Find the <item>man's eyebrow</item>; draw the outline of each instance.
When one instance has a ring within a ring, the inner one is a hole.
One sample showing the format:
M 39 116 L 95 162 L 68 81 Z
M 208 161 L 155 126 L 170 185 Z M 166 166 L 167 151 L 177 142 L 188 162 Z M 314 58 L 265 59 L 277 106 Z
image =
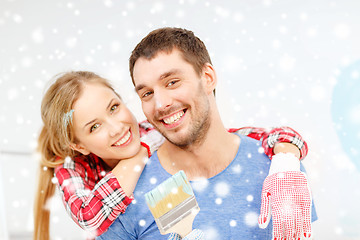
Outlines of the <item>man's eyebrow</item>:
M 160 75 L 158 80 L 160 80 L 160 81 L 171 76 L 179 73 L 180 71 L 177 69 L 174 69 L 170 70 Z M 146 87 L 146 85 L 144 84 L 140 84 L 135 87 L 135 91 L 137 92 Z
M 176 74 L 180 72 L 178 69 L 175 69 L 168 71 L 164 73 L 161 75 L 160 74 L 159 80 L 161 80 L 165 78 L 169 77 Z
M 137 92 L 146 87 L 145 86 L 144 84 L 140 84 L 135 87 L 135 91 Z

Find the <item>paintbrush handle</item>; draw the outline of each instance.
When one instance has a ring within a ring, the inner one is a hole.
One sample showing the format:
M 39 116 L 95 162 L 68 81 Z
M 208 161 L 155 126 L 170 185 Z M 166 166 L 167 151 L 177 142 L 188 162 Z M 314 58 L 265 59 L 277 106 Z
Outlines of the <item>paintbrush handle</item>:
M 194 209 L 190 214 L 185 217 L 184 218 L 162 234 L 176 233 L 178 234 L 183 238 L 187 235 L 192 231 L 192 228 L 193 222 L 196 216 L 199 211 Z

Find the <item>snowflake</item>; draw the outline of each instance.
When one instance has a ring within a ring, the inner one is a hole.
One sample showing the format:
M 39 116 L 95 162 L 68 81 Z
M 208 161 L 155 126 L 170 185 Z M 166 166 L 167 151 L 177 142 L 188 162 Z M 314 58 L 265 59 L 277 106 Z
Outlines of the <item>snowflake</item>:
M 264 148 L 263 147 L 259 147 L 258 149 L 258 153 L 263 154 L 264 152 Z
M 21 60 L 22 65 L 24 68 L 28 68 L 28 67 L 32 66 L 33 62 L 32 58 L 30 57 L 26 57 L 28 56 L 24 57 L 23 56 L 22 62 Z
M 136 167 L 135 165 L 133 170 L 136 172 L 140 172 L 142 169 L 140 165 L 136 165 Z
M 55 177 L 54 176 L 51 180 L 52 183 L 54 184 L 58 183 L 58 179 Z
M 289 71 L 293 70 L 293 67 L 294 69 L 296 59 L 286 54 L 284 55 L 283 55 L 279 61 L 279 65 L 280 69 L 282 69 L 284 71 Z
M 249 195 L 246 197 L 247 201 L 252 202 L 254 198 L 252 195 Z
M 240 164 L 238 164 L 232 167 L 232 171 L 235 173 L 241 173 L 242 169 Z
M 163 11 L 164 7 L 162 3 L 158 2 L 157 4 L 156 2 L 150 10 L 150 13 L 153 14 L 158 13 Z
M 109 8 L 113 6 L 113 2 L 110 0 L 105 0 L 104 3 L 105 6 Z
M 16 99 L 19 95 L 18 89 L 14 88 L 10 88 L 12 89 L 9 89 L 7 93 L 8 99 L 10 101 Z
M 235 13 L 233 16 L 233 20 L 238 23 L 242 22 L 244 18 L 244 16 L 240 13 Z
M 21 15 L 17 14 L 14 14 L 13 17 L 14 22 L 17 23 L 21 23 L 23 19 Z
M 76 46 L 77 42 L 77 38 L 75 37 L 70 37 L 72 38 L 68 38 L 66 41 L 66 46 L 70 48 L 72 48 Z
M 272 45 L 274 49 L 279 49 L 281 45 L 281 42 L 279 40 L 275 39 L 274 41 L 273 39 Z
M 219 236 L 218 230 L 217 229 L 212 227 L 208 227 L 208 228 L 204 230 L 205 239 L 208 240 L 215 240 L 220 239 Z
M 29 171 L 28 169 L 24 168 L 20 171 L 21 176 L 26 177 L 28 177 L 30 172 Z
M 351 32 L 351 31 L 350 27 L 346 24 L 336 24 L 333 31 L 335 35 L 336 36 L 341 39 L 347 39 L 349 36 Z
M 57 216 L 52 216 L 51 219 L 52 223 L 57 224 L 55 223 L 59 223 L 59 217 Z
M 19 208 L 20 206 L 20 202 L 16 200 L 12 202 L 12 207 L 15 208 Z
M 221 205 L 222 203 L 222 199 L 221 198 L 217 198 L 216 197 L 215 202 L 217 205 Z
M 217 15 L 223 18 L 227 18 L 229 15 L 229 11 L 227 9 L 220 7 L 215 7 L 215 11 Z
M 142 219 L 142 220 L 139 221 L 139 226 L 143 226 L 141 227 L 145 226 L 146 222 L 146 221 Z
M 252 227 L 256 226 L 258 223 L 258 214 L 254 212 L 249 212 L 245 214 L 245 218 L 244 220 L 246 225 Z
M 40 27 L 36 29 L 35 29 L 32 34 L 32 38 L 35 43 L 39 44 L 43 42 L 44 41 L 44 37 L 42 28 Z
M 351 78 L 355 79 L 359 78 L 359 72 L 355 70 L 355 72 L 354 70 L 351 74 Z
M 155 177 L 151 177 L 153 178 L 150 178 L 150 183 L 152 184 L 156 184 L 157 183 L 157 179 Z
M 18 115 L 16 118 L 16 122 L 19 126 L 20 125 L 24 124 L 24 119 L 22 115 Z
M 67 156 L 64 161 L 66 163 L 70 163 L 72 160 L 70 156 Z
M 215 192 L 218 196 L 225 197 L 229 194 L 230 190 L 230 186 L 229 184 L 224 182 L 220 182 L 215 185 Z
M 209 179 L 204 178 L 201 178 L 197 179 L 198 180 L 192 182 L 192 186 L 194 190 L 195 191 L 199 192 L 203 192 L 207 187 L 209 183 L 208 180 Z
M 353 106 L 350 110 L 350 118 L 349 118 L 352 123 L 356 124 L 360 124 L 360 105 L 356 105 L 358 106 Z

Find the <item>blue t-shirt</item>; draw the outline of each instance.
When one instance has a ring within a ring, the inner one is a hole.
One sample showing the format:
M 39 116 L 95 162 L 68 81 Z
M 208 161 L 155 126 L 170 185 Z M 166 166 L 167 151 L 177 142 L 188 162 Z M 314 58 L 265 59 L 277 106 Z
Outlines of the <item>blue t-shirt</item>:
M 221 240 L 258 239 L 263 240 L 272 239 L 272 225 L 271 221 L 266 229 L 260 229 L 258 226 L 258 218 L 260 211 L 262 185 L 269 171 L 270 164 L 270 160 L 261 150 L 261 142 L 245 136 L 240 136 L 241 142 L 236 156 L 227 168 L 212 178 L 196 181 L 191 181 L 195 196 L 200 208 L 200 212 L 196 216 L 193 224 L 193 228 L 201 229 L 205 234 L 205 240 Z M 171 176 L 170 174 L 163 169 L 155 152 L 146 166 L 139 180 L 134 193 L 135 200 L 128 207 L 125 214 L 119 216 L 106 232 L 97 238 L 102 240 L 109 239 L 141 239 L 148 240 L 167 239 L 169 235 L 161 235 L 153 217 L 145 201 L 144 194 L 153 189 L 159 184 Z M 313 206 L 312 213 L 312 220 L 316 220 L 316 214 Z

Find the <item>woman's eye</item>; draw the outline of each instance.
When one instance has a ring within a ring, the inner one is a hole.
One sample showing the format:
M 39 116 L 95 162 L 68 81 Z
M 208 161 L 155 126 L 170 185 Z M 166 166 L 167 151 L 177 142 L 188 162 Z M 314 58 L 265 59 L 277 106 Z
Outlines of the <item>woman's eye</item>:
M 113 112 L 118 108 L 119 104 L 115 104 L 111 107 L 110 111 Z
M 90 128 L 90 132 L 92 132 L 97 129 L 100 125 L 101 124 L 95 124 Z

